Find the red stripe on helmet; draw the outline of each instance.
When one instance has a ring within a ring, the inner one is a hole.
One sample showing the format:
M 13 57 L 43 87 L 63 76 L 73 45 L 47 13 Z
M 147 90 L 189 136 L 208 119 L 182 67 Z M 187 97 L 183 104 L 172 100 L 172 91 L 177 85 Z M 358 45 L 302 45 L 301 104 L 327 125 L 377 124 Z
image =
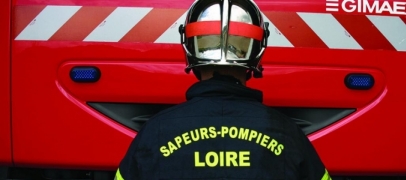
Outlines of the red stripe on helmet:
M 383 35 L 373 24 L 365 15 L 350 15 L 332 14 L 349 33 L 360 45 L 364 49 L 369 49 L 373 50 L 373 49 L 396 50 L 392 45 Z
M 185 34 L 187 38 L 195 36 L 208 35 L 219 35 L 221 31 L 220 30 L 220 22 L 218 21 L 202 21 L 200 22 L 196 22 L 188 24 L 185 28 Z
M 239 22 L 230 22 L 229 27 L 229 34 L 234 35 L 242 36 L 252 38 L 260 41 L 264 38 L 263 37 L 264 30 L 258 26 L 253 25 L 245 23 Z
M 185 33 L 187 38 L 195 36 L 210 35 L 219 35 L 220 33 L 221 28 L 220 23 L 219 21 L 199 21 L 201 22 L 196 22 L 188 24 L 185 28 Z M 263 29 L 257 26 L 245 23 L 237 22 L 230 22 L 229 25 L 229 34 L 231 35 L 242 36 L 255 39 L 261 41 L 263 37 Z

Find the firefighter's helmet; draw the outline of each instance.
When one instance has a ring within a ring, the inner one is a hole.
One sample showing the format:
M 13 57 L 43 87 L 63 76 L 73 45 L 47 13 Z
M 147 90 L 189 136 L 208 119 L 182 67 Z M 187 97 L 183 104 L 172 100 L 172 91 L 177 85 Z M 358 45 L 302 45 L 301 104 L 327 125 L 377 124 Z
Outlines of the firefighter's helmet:
M 197 0 L 191 6 L 187 14 L 185 24 L 180 26 L 179 30 L 181 37 L 181 43 L 185 52 L 187 64 L 185 71 L 189 73 L 195 66 L 216 65 L 239 66 L 247 68 L 250 76 L 252 71 L 255 77 L 262 77 L 262 67 L 260 63 L 262 56 L 267 45 L 267 39 L 269 34 L 268 27 L 268 23 L 263 22 L 262 14 L 256 4 L 251 0 Z

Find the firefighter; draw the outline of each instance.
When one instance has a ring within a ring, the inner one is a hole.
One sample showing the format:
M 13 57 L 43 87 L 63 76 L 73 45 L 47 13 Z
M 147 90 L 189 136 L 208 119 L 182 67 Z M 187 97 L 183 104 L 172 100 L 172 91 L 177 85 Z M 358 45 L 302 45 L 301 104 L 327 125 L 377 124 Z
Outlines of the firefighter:
M 198 0 L 193 3 L 188 12 L 185 23 L 179 27 L 181 43 L 184 49 L 187 65 L 185 69 L 187 73 L 192 71 L 199 81 L 191 86 L 186 93 L 186 102 L 160 112 L 150 119 L 139 132 L 131 144 L 116 173 L 116 179 L 140 179 L 144 180 L 165 179 L 307 179 L 315 180 L 319 179 L 326 180 L 331 179 L 317 153 L 311 143 L 298 126 L 290 119 L 277 111 L 262 104 L 263 95 L 261 91 L 247 87 L 246 82 L 250 77 L 261 78 L 263 69 L 260 61 L 266 47 L 269 34 L 267 23 L 263 22 L 262 14 L 256 4 L 250 0 Z

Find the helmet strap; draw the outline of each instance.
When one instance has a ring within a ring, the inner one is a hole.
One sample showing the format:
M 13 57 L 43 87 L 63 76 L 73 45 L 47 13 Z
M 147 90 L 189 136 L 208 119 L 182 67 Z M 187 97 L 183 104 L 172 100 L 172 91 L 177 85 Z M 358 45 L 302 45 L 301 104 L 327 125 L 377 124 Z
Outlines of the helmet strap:
M 201 79 L 201 75 L 200 71 L 195 69 L 196 68 L 192 68 L 192 71 L 196 78 L 200 81 Z

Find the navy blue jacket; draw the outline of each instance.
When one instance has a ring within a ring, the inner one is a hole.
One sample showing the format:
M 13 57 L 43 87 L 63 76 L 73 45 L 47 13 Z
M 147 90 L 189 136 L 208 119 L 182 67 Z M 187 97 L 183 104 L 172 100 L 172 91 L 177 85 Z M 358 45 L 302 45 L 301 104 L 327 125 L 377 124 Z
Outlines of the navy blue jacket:
M 187 101 L 158 113 L 145 124 L 131 144 L 127 153 L 122 161 L 116 174 L 116 179 L 131 179 L 152 180 L 165 179 L 169 180 L 192 179 L 251 180 L 258 179 L 268 179 L 272 180 L 293 179 L 326 180 L 330 179 L 328 173 L 313 146 L 298 126 L 290 119 L 277 111 L 262 104 L 262 92 L 241 85 L 238 80 L 231 77 L 217 75 L 212 79 L 198 82 L 190 87 L 186 93 Z

